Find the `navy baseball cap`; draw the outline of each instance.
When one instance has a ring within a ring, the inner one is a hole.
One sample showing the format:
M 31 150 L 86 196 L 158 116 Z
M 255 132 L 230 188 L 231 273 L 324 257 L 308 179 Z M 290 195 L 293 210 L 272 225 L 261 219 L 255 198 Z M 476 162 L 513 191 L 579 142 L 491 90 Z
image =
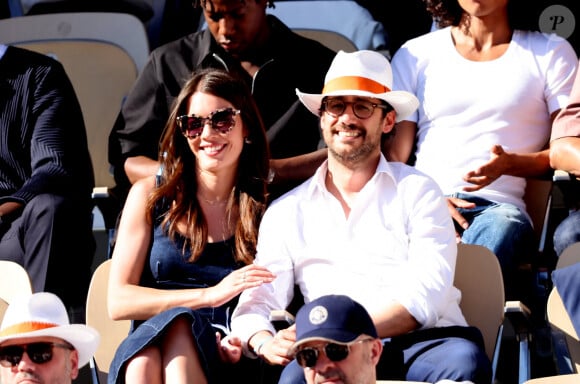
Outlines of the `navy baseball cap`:
M 331 342 L 346 343 L 353 341 L 362 334 L 368 335 L 374 338 L 378 338 L 377 332 L 374 324 L 370 316 L 366 310 L 362 305 L 345 295 L 327 295 L 319 298 L 301 307 L 296 316 L 296 331 L 297 337 L 296 341 L 291 348 L 292 353 L 301 345 L 307 342 L 315 340 L 322 340 Z

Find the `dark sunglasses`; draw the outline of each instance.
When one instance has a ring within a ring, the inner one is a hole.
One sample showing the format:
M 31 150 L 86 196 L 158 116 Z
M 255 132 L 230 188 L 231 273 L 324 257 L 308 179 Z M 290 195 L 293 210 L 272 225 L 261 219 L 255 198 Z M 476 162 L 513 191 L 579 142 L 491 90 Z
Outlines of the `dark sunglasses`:
M 194 115 L 184 115 L 177 117 L 177 124 L 183 134 L 188 138 L 192 139 L 196 138 L 202 134 L 205 124 L 209 124 L 212 129 L 222 134 L 227 134 L 232 130 L 235 124 L 235 116 L 239 114 L 240 110 L 229 108 L 223 108 L 212 112 L 206 118 Z
M 366 119 L 372 116 L 374 112 L 375 108 L 388 109 L 387 105 L 373 103 L 369 101 L 362 100 L 358 100 L 353 102 L 347 102 L 341 99 L 331 98 L 333 99 L 326 99 L 323 103 L 323 108 L 326 112 L 335 117 L 339 117 L 345 112 L 347 105 L 352 105 L 354 115 L 360 119 Z
M 313 368 L 316 365 L 321 349 L 330 361 L 335 362 L 341 361 L 347 358 L 349 354 L 351 345 L 357 343 L 370 341 L 374 339 L 364 339 L 349 343 L 343 344 L 329 342 L 322 346 L 312 347 L 306 347 L 301 349 L 295 353 L 295 357 L 298 364 L 303 367 Z
M 40 342 L 21 345 L 13 345 L 2 347 L 0 347 L 0 365 L 7 368 L 15 366 L 19 364 L 25 351 L 29 355 L 30 360 L 36 364 L 43 364 L 52 360 L 53 354 L 53 348 L 57 347 L 65 349 L 74 350 L 74 349 L 71 345 L 60 343 Z

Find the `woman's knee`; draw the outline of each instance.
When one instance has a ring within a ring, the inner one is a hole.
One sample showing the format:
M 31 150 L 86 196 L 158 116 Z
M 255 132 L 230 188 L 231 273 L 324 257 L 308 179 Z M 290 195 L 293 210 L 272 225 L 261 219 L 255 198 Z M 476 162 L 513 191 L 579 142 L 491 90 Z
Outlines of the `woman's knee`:
M 148 383 L 162 382 L 162 360 L 160 350 L 155 346 L 150 346 L 137 353 L 127 364 L 125 374 L 126 382 L 128 383 L 141 381 L 145 376 L 149 379 Z

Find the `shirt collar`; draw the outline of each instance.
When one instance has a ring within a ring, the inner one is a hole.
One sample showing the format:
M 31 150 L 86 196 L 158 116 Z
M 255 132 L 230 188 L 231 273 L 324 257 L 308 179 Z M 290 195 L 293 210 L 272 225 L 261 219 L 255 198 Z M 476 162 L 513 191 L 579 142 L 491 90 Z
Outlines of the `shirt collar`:
M 312 195 L 318 191 L 320 193 L 328 193 L 325 183 L 326 176 L 328 169 L 328 160 L 325 160 L 319 167 L 316 171 L 308 188 L 308 196 L 312 198 Z M 369 182 L 373 182 L 378 177 L 384 175 L 392 180 L 393 184 L 397 182 L 393 174 L 393 170 L 389 163 L 386 159 L 382 153 L 381 153 L 378 165 L 374 175 Z

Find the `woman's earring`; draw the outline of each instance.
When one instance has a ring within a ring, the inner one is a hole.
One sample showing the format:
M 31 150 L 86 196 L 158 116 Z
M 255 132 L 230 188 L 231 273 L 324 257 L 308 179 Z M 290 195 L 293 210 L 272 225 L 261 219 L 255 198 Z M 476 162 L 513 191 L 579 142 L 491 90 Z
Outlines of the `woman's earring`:
M 252 141 L 247 137 L 244 138 L 244 143 L 247 144 L 252 144 Z

